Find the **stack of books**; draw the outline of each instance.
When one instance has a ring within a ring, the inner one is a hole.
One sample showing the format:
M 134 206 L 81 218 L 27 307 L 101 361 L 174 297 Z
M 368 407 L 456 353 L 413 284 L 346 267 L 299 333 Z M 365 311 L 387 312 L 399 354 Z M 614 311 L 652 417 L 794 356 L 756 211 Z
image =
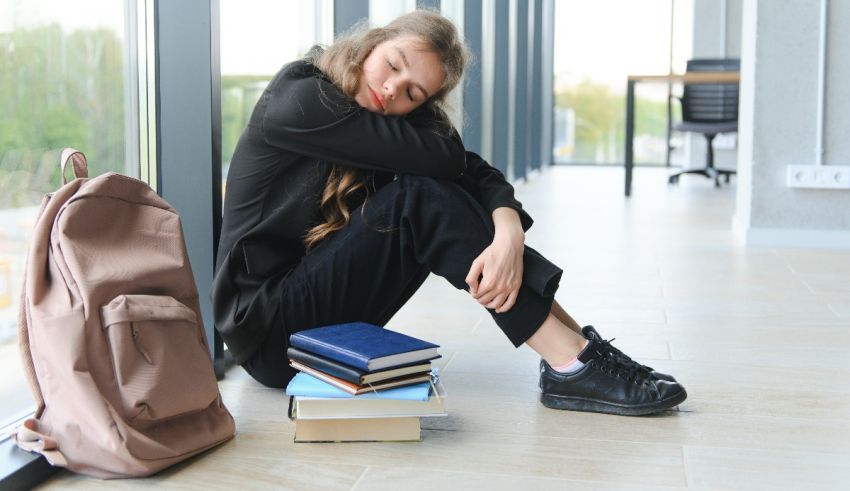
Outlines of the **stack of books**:
M 285 390 L 290 397 L 289 416 L 296 424 L 295 441 L 420 441 L 420 417 L 446 415 L 444 407 L 445 392 L 430 361 L 440 357 L 437 345 L 366 323 L 349 323 L 301 331 L 291 336 L 288 354 L 291 366 L 299 370 Z

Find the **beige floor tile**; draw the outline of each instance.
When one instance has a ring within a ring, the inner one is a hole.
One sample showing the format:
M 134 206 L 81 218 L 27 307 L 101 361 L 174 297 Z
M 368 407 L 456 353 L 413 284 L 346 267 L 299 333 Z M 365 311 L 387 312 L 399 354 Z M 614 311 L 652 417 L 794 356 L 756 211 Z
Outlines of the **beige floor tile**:
M 818 294 L 829 293 L 850 294 L 850 276 L 845 274 L 841 275 L 827 274 L 825 275 L 800 275 L 801 279 L 807 288 L 811 291 Z
M 722 326 L 732 329 L 746 329 L 753 325 L 763 325 L 768 324 L 780 327 L 804 327 L 828 325 L 834 325 L 845 322 L 838 315 L 827 308 L 814 312 L 789 312 L 781 313 L 777 312 L 745 313 L 727 313 L 723 311 L 707 312 L 666 312 L 667 323 L 676 325 L 689 326 L 703 325 Z
M 686 446 L 685 450 L 689 487 L 700 489 L 734 489 L 751 491 L 762 490 L 833 490 L 846 489 L 850 479 L 850 454 L 831 454 L 827 453 L 767 450 L 748 450 L 733 448 L 716 448 L 696 446 Z
M 486 349 L 477 348 L 462 348 L 458 350 L 448 366 L 445 373 L 458 374 L 465 376 L 472 376 L 469 374 L 477 374 L 494 377 L 519 373 L 528 374 L 537 374 L 540 356 L 526 347 L 518 349 L 514 348 L 506 339 L 503 347 Z
M 802 301 L 815 301 L 820 300 L 822 304 L 828 297 L 823 296 L 815 298 L 809 289 L 801 282 L 791 284 L 783 282 L 781 286 L 773 287 L 753 282 L 745 282 L 747 287 L 740 287 L 726 283 L 703 283 L 684 286 L 678 285 L 665 287 L 664 294 L 664 305 L 686 305 L 703 301 L 718 302 L 724 306 L 738 304 L 751 301 L 760 302 L 771 301 L 775 302 L 794 303 Z M 831 297 L 836 300 L 842 300 L 842 298 Z
M 622 298 L 634 299 L 639 302 L 643 302 L 663 296 L 662 287 L 659 281 L 625 281 L 621 278 L 604 279 L 598 278 L 587 278 L 569 271 L 565 271 L 555 298 L 566 307 L 570 306 L 574 296 L 581 298 L 587 296 Z
M 800 394 L 837 392 L 850 395 L 850 371 L 839 369 L 825 369 L 809 367 L 765 366 L 742 365 L 733 363 L 720 363 L 709 361 L 652 360 L 651 365 L 658 370 L 675 375 L 687 387 L 693 382 L 704 386 L 731 387 L 735 390 L 751 391 L 757 394 L 762 390 L 774 390 L 778 389 Z
M 849 479 L 846 463 L 850 461 L 850 290 L 850 252 L 739 247 L 729 226 L 735 206 L 735 186 L 715 189 L 707 179 L 683 179 L 678 186 L 666 186 L 666 169 L 637 169 L 632 199 L 623 199 L 621 169 L 558 167 L 537 175 L 518 188 L 518 196 L 537 221 L 526 241 L 565 269 L 557 298 L 581 324 L 592 324 L 634 358 L 680 379 L 690 396 L 679 408 L 654 417 L 630 418 L 546 409 L 539 402 L 538 355 L 526 346 L 515 349 L 483 309 L 439 277 L 430 277 L 413 299 L 388 323 L 390 328 L 439 343 L 444 358 L 437 360 L 447 392 L 448 417 L 424 419 L 422 443 L 293 444 L 294 425 L 286 416 L 287 398 L 284 391 L 264 388 L 237 367 L 220 383 L 225 403 L 236 417 L 238 436 L 221 447 L 148 480 L 97 481 L 64 474 L 48 484 L 51 489 L 135 488 L 149 484 L 168 489 L 524 489 L 677 489 L 685 486 L 718 489 L 837 489 Z
M 603 306 L 594 306 L 586 307 L 581 305 L 573 306 L 569 305 L 565 307 L 574 319 L 584 319 L 588 320 L 582 324 L 598 324 L 612 322 L 657 323 L 663 323 L 667 320 L 664 309 L 660 307 L 656 308 L 607 308 Z
M 850 370 L 850 358 L 846 357 L 847 349 L 840 346 L 826 348 L 820 347 L 811 347 L 801 343 L 796 346 L 779 346 L 768 341 L 754 345 L 744 345 L 728 340 L 714 341 L 710 342 L 705 340 L 689 341 L 674 341 L 670 343 L 670 358 L 674 360 L 690 360 L 719 363 L 729 363 L 739 366 L 751 366 L 784 367 Z
M 762 388 L 758 390 L 746 390 L 732 385 L 706 384 L 689 381 L 685 384 L 689 392 L 689 399 L 681 406 L 682 410 L 696 410 L 702 413 L 724 415 L 731 417 L 741 416 L 799 419 L 814 419 L 836 425 L 850 424 L 850 397 L 847 392 L 790 390 L 779 387 L 774 389 Z M 684 385 L 686 379 L 680 378 Z
M 797 314 L 817 316 L 827 316 L 831 313 L 828 303 L 822 298 L 814 298 L 807 295 L 793 299 L 750 299 L 746 302 L 738 301 L 729 301 L 725 299 L 696 298 L 684 299 L 665 299 L 666 311 L 671 323 L 678 317 L 689 316 L 708 315 L 725 316 L 733 318 L 766 318 L 772 316 L 780 316 L 786 314 Z
M 234 453 L 246 458 L 267 459 L 270 464 L 279 460 L 306 462 L 332 462 L 351 466 L 374 465 L 395 465 L 413 467 L 425 471 L 469 471 L 479 473 L 494 473 L 517 476 L 532 476 L 565 479 L 597 480 L 607 482 L 634 482 L 639 479 L 646 484 L 684 486 L 685 479 L 680 446 L 663 444 L 635 444 L 627 442 L 602 441 L 583 447 L 582 453 L 573 451 L 581 442 L 570 439 L 531 434 L 500 433 L 496 431 L 453 431 L 439 426 L 437 422 L 448 418 L 429 418 L 423 425 L 423 440 L 415 443 L 294 444 L 290 432 L 279 432 L 275 425 L 266 425 L 266 431 L 254 431 L 250 437 L 237 438 L 231 445 Z
M 850 301 L 846 302 L 838 303 L 830 303 L 828 306 L 831 311 L 835 313 L 838 317 L 846 318 L 850 317 Z
M 822 250 L 815 254 L 811 251 L 790 249 L 777 250 L 777 255 L 781 258 L 786 261 L 792 271 L 798 274 L 824 274 L 833 275 L 850 273 L 850 252 L 837 250 Z
M 430 491 L 437 489 L 462 490 L 513 491 L 520 489 L 532 489 L 536 491 L 588 490 L 599 491 L 669 491 L 687 488 L 684 487 L 648 486 L 633 482 L 619 483 L 610 483 L 595 481 L 581 481 L 570 479 L 560 479 L 542 478 L 538 476 L 517 476 L 494 473 L 461 472 L 440 470 L 425 470 L 408 467 L 397 468 L 382 466 L 370 466 L 351 491 L 397 491 L 403 481 L 405 490 L 413 491 L 417 490 Z
M 287 460 L 283 454 L 273 458 L 263 456 L 255 457 L 232 451 L 233 441 L 211 452 L 177 465 L 154 476 L 143 479 L 101 480 L 64 472 L 37 489 L 51 490 L 77 489 L 81 490 L 116 489 L 163 489 L 203 491 L 213 489 L 265 490 L 278 489 L 311 491 L 316 490 L 349 490 L 365 470 L 365 466 L 323 462 L 306 462 Z
M 675 370 L 670 370 L 689 390 L 689 399 L 679 407 L 679 411 L 671 411 L 658 417 L 630 418 L 552 410 L 540 405 L 536 374 L 501 375 L 497 381 L 478 374 L 448 372 L 443 382 L 450 388 L 449 397 L 450 417 L 430 421 L 435 427 L 458 431 L 510 432 L 518 434 L 537 434 L 579 439 L 738 446 L 743 448 L 828 449 L 832 451 L 850 451 L 850 426 L 846 425 L 847 414 L 825 419 L 818 419 L 806 414 L 805 405 L 827 404 L 833 401 L 846 408 L 849 398 L 843 393 L 830 393 L 815 402 L 804 398 L 813 396 L 820 397 L 819 392 L 787 391 L 788 402 L 773 411 L 774 417 L 767 409 L 763 414 L 753 407 L 738 408 L 733 401 L 715 401 L 711 398 L 724 390 L 700 392 L 704 386 L 701 382 L 693 386 Z M 751 403 L 755 392 L 736 394 L 737 387 L 727 389 L 741 405 Z M 669 369 L 664 364 L 652 362 L 656 369 Z M 829 410 L 821 410 L 820 414 L 829 417 Z M 791 432 L 795 438 L 787 438 Z
M 648 296 L 636 296 L 625 294 L 604 293 L 604 291 L 594 292 L 578 289 L 574 291 L 559 291 L 556 298 L 561 305 L 571 313 L 579 309 L 592 311 L 607 310 L 624 310 L 628 312 L 636 312 L 651 310 L 655 311 L 653 318 L 662 319 L 657 322 L 664 322 L 663 315 L 663 310 L 666 304 L 664 298 L 660 295 Z M 642 317 L 636 317 L 633 321 L 639 321 Z M 646 314 L 642 318 L 646 319 Z

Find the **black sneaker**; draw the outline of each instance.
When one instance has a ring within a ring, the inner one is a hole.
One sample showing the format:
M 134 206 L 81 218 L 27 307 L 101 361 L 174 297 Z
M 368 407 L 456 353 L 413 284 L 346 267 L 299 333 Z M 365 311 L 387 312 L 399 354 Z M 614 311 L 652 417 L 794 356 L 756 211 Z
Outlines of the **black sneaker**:
M 627 362 L 634 362 L 630 357 L 611 344 L 614 339 L 609 340 L 611 341 L 604 340 L 594 328 L 595 327 L 589 325 L 582 328 L 582 332 L 587 340 L 594 340 L 603 345 L 605 349 L 609 350 L 622 359 Z M 656 371 L 651 367 L 644 365 L 639 365 L 647 370 L 657 379 L 672 382 L 676 382 L 676 380 L 673 376 Z
M 655 379 L 640 365 L 634 362 L 626 362 L 595 340 L 590 340 L 586 348 L 579 354 L 578 359 L 586 365 L 574 373 L 563 374 L 553 370 L 545 360 L 541 360 L 540 371 L 541 404 L 549 408 L 596 412 L 632 416 L 646 415 L 673 408 L 685 400 L 687 396 L 685 389 L 678 383 Z

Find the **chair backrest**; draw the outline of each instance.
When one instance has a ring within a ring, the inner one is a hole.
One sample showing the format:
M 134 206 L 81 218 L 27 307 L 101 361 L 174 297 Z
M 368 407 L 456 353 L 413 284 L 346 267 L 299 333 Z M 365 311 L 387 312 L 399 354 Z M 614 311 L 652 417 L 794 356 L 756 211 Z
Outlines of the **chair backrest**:
M 724 84 L 684 84 L 682 103 L 682 119 L 686 122 L 733 122 L 738 120 L 738 105 L 739 83 L 726 83 Z M 687 62 L 687 72 L 724 72 L 740 70 L 740 59 L 692 59 Z

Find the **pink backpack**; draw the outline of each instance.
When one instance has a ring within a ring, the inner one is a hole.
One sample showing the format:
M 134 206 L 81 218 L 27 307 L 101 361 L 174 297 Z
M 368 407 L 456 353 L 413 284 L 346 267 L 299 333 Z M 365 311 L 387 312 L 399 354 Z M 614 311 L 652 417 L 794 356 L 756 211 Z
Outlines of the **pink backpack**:
M 186 251 L 180 220 L 176 211 L 143 182 L 111 172 L 88 180 L 85 155 L 72 149 L 64 149 L 61 159 L 63 187 L 44 198 L 34 232 L 27 261 L 19 321 L 19 341 L 24 364 L 37 404 L 35 415 L 16 430 L 15 439 L 19 447 L 43 454 L 51 464 L 102 478 L 150 475 L 232 438 L 235 432 L 234 420 L 223 404 L 214 373 L 199 308 L 198 294 Z M 71 160 L 75 179 L 65 184 L 65 168 Z

